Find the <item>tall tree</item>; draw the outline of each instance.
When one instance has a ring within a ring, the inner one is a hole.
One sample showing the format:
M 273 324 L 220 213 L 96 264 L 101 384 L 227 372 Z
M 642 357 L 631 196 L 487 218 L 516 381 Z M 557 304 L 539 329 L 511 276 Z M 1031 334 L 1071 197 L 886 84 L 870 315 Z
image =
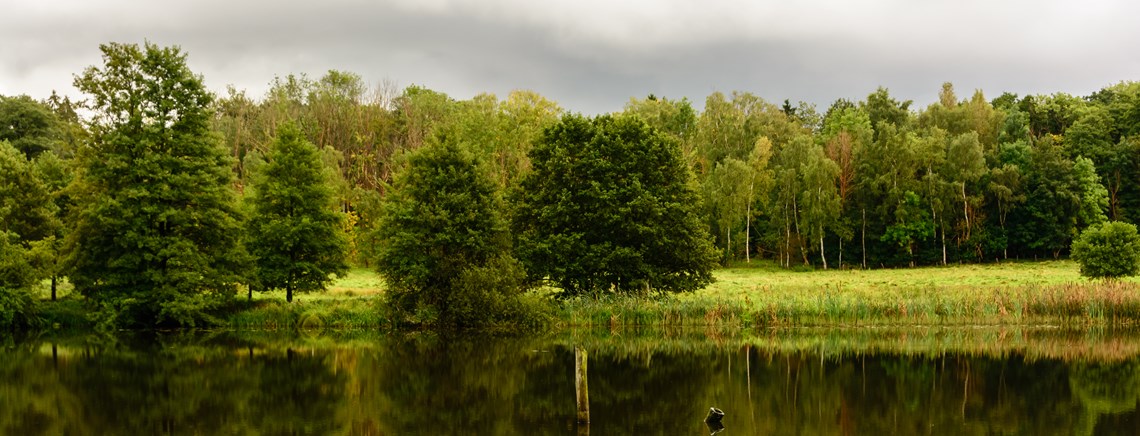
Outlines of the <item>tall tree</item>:
M 852 204 L 858 184 L 857 183 L 856 158 L 864 152 L 864 148 L 872 141 L 873 133 L 869 118 L 866 113 L 845 100 L 840 100 L 830 108 L 823 124 L 820 138 L 824 140 L 824 151 L 828 158 L 837 164 L 839 171 L 836 180 L 837 193 L 839 197 L 841 216 L 835 228 L 839 238 L 839 267 L 843 268 L 843 242 L 854 236 L 853 225 L 857 222 L 861 222 L 866 210 L 860 209 L 856 215 Z
M 644 99 L 631 98 L 624 108 L 624 112 L 636 114 L 640 116 L 650 125 L 662 132 L 672 136 L 682 146 L 682 153 L 690 167 L 695 164 L 697 157 L 696 142 L 694 138 L 697 132 L 697 113 L 687 98 L 679 100 L 670 100 L 666 98 L 651 95 Z
M 908 127 L 911 117 L 910 106 L 913 102 L 909 100 L 900 102 L 890 96 L 889 91 L 885 88 L 880 87 L 858 106 L 867 113 L 874 131 L 873 140 L 878 141 L 882 130 L 881 126 L 885 124 L 900 129 Z
M 50 151 L 39 155 L 33 163 L 36 172 L 50 196 L 37 206 L 51 211 L 53 215 L 39 224 L 45 229 L 44 238 L 33 243 L 33 250 L 36 254 L 35 258 L 44 275 L 50 278 L 50 299 L 56 301 L 59 279 L 65 274 L 63 254 L 65 238 L 70 229 L 65 223 L 66 219 L 73 207 L 73 200 L 68 187 L 75 178 L 74 160 L 63 160 Z
M 715 254 L 696 212 L 700 199 L 692 184 L 678 144 L 634 116 L 601 116 L 591 119 L 576 115 L 567 115 L 558 124 L 548 129 L 531 154 L 534 170 L 523 180 L 519 193 L 515 228 L 520 240 L 520 256 L 531 275 L 553 281 L 568 295 L 692 291 L 711 283 Z
M 30 292 L 31 286 L 46 277 L 54 277 L 56 271 L 54 267 L 56 256 L 52 249 L 56 247 L 56 234 L 62 230 L 59 209 L 51 196 L 53 192 L 36 161 L 29 161 L 22 152 L 4 140 L 0 140 L 0 330 L 6 330 L 11 327 L 26 327 L 31 319 L 33 298 Z M 45 152 L 38 158 L 55 157 L 51 152 Z
M 943 171 L 946 179 L 957 193 L 957 199 L 961 205 L 962 211 L 959 238 L 959 242 L 963 243 L 971 240 L 975 229 L 980 227 L 981 223 L 976 216 L 976 211 L 982 200 L 978 192 L 970 192 L 977 189 L 976 184 L 986 171 L 982 145 L 979 141 L 977 132 L 969 132 L 949 138 L 945 151 L 946 156 Z M 976 245 L 972 248 L 980 255 L 981 247 Z
M 69 237 L 71 277 L 78 291 L 104 307 L 107 322 L 148 326 L 159 324 L 195 325 L 209 319 L 208 310 L 234 294 L 248 259 L 240 245 L 240 215 L 233 189 L 232 163 L 211 129 L 209 108 L 213 98 L 200 79 L 186 66 L 186 56 L 178 47 L 110 43 L 101 46 L 103 66 L 87 68 L 74 84 L 90 96 L 92 144 L 83 151 L 78 193 L 76 222 Z
M 248 226 L 250 232 L 249 249 L 255 260 L 257 284 L 268 289 L 286 289 L 286 301 L 292 302 L 294 292 L 323 291 L 333 278 L 347 272 L 347 239 L 344 214 L 336 209 L 329 180 L 331 173 L 322 163 L 320 153 L 314 145 L 303 138 L 299 129 L 287 123 L 278 130 L 278 135 L 267 156 L 268 161 L 255 178 L 251 197 L 252 213 Z
M 709 211 L 713 218 L 718 234 L 718 240 L 722 235 L 725 246 L 724 257 L 725 262 L 732 260 L 735 254 L 732 243 L 732 234 L 738 230 L 741 224 L 747 223 L 750 210 L 753 180 L 753 168 L 745 162 L 735 158 L 729 157 L 717 163 L 702 185 Z
M 826 233 L 837 225 L 840 214 L 840 199 L 836 184 L 840 171 L 838 164 L 827 158 L 822 147 L 809 141 L 803 142 L 810 145 L 810 149 L 804 155 L 807 159 L 799 164 L 799 172 L 802 183 L 803 190 L 800 194 L 806 233 L 805 234 L 811 241 L 818 241 L 820 260 L 824 269 L 828 269 L 824 240 Z

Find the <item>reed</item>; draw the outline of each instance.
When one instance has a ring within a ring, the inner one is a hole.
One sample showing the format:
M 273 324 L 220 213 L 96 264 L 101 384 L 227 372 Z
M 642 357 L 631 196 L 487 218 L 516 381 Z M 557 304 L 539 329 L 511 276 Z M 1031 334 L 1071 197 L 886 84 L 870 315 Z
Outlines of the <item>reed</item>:
M 630 297 L 612 297 L 597 299 L 579 298 L 562 302 L 557 313 L 558 324 L 566 327 L 583 326 L 711 326 L 732 325 L 750 327 L 816 326 L 1015 325 L 1130 325 L 1140 322 L 1140 284 L 1116 281 L 1010 286 L 1006 287 L 929 285 L 914 287 L 874 288 L 827 286 L 814 289 L 809 288 L 770 286 L 738 294 L 733 298 L 707 291 L 655 299 Z
M 279 330 L 300 329 L 304 330 L 319 329 L 377 329 L 389 325 L 389 321 L 383 316 L 383 312 L 378 305 L 379 299 L 368 297 L 343 297 L 335 299 L 320 299 L 298 300 L 293 303 L 275 300 L 264 300 L 256 302 L 247 309 L 236 311 L 226 319 L 227 326 L 236 329 L 258 329 Z

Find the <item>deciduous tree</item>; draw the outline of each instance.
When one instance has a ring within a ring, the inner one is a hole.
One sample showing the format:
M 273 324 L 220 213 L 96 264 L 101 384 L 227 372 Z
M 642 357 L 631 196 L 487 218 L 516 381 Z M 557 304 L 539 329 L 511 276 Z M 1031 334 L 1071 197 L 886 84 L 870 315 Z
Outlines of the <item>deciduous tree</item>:
M 209 319 L 208 310 L 231 296 L 242 279 L 248 257 L 240 247 L 241 218 L 233 189 L 232 164 L 218 137 L 209 130 L 211 96 L 200 78 L 187 67 L 185 54 L 178 47 L 110 43 L 101 46 L 103 65 L 90 67 L 75 79 L 75 85 L 90 96 L 92 144 L 83 151 L 77 201 L 77 218 L 69 238 L 71 279 L 78 291 L 105 308 L 106 322 L 134 325 L 196 325 Z
M 565 295 L 693 291 L 711 283 L 715 254 L 695 209 L 700 202 L 677 144 L 637 117 L 605 115 L 590 119 L 577 115 L 568 115 L 546 132 L 531 154 L 534 170 L 522 181 L 514 224 L 520 240 L 520 256 L 532 277 L 548 279 L 561 287 Z

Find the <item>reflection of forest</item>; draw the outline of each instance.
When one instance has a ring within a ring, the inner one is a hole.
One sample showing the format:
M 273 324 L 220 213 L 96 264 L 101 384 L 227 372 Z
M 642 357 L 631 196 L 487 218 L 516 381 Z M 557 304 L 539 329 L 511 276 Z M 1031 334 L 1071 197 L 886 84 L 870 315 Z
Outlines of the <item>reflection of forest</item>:
M 1106 352 L 1050 356 L 1048 341 L 1076 341 L 1070 334 L 1014 332 L 1021 344 L 1038 343 L 1042 349 L 1012 348 L 997 352 L 981 346 L 977 352 L 951 347 L 921 349 L 922 333 L 909 332 L 904 341 L 895 333 L 865 343 L 877 345 L 858 350 L 839 335 L 786 332 L 751 338 L 715 335 L 606 334 L 551 338 L 483 338 L 447 339 L 428 335 L 339 338 L 317 337 L 281 338 L 170 336 L 21 342 L 0 350 L 0 434 L 564 434 L 575 434 L 572 343 L 590 347 L 591 432 L 597 434 L 708 434 L 701 420 L 711 405 L 725 410 L 726 434 L 1140 434 L 1140 354 Z M 1081 335 L 1085 347 L 1105 346 L 1128 351 L 1136 338 L 1128 334 Z

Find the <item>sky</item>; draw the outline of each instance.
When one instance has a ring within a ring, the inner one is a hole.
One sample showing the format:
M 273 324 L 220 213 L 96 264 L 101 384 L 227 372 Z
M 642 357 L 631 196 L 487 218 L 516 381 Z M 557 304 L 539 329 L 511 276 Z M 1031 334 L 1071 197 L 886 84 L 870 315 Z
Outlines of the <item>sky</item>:
M 188 64 L 219 94 L 229 84 L 255 97 L 263 96 L 274 77 L 301 73 L 317 79 L 330 69 L 358 73 L 369 85 L 424 86 L 462 100 L 484 92 L 504 97 L 514 89 L 531 89 L 572 111 L 592 114 L 621 110 L 631 97 L 659 96 L 690 99 L 699 109 L 710 92 L 749 91 L 771 102 L 806 101 L 824 110 L 837 98 L 859 101 L 879 87 L 887 87 L 895 98 L 914 100 L 917 108 L 935 101 L 942 82 L 952 82 L 960 99 L 981 88 L 989 99 L 1008 91 L 1021 95 L 1063 92 L 1083 96 L 1113 83 L 1140 79 L 1140 2 L 1125 0 L 725 0 L 330 0 L 297 2 L 286 0 L 0 0 L 0 94 L 45 98 L 53 91 L 81 98 L 71 82 L 87 66 L 101 65 L 99 44 L 109 42 L 179 45 L 188 55 Z

